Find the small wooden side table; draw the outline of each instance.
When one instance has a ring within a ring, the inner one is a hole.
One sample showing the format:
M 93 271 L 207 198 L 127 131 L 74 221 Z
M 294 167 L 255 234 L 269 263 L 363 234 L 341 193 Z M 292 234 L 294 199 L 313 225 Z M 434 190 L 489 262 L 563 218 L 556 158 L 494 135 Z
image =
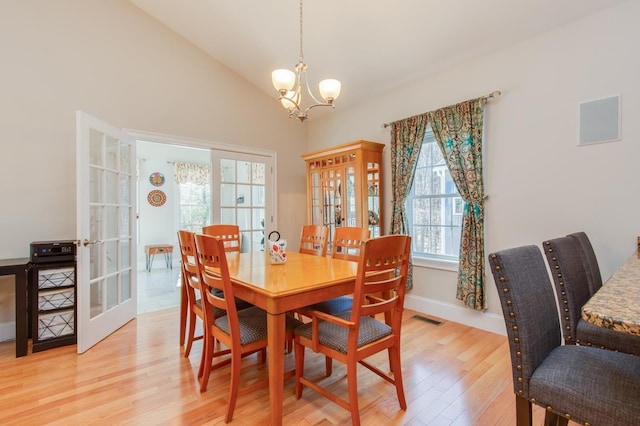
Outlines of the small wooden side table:
M 172 261 L 173 245 L 169 244 L 161 244 L 157 245 L 145 245 L 146 263 L 146 270 L 150 272 L 153 262 L 154 256 L 157 254 L 164 254 L 165 262 L 167 268 L 172 269 Z

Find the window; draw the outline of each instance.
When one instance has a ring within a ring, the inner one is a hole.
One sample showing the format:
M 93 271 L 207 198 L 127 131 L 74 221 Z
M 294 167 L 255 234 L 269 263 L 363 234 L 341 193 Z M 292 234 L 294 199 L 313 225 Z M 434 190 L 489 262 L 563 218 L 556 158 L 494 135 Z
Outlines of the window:
M 417 165 L 413 185 L 405 206 L 408 218 L 410 232 L 412 236 L 412 254 L 416 257 L 447 260 L 458 260 L 459 254 L 462 218 L 465 204 L 460 196 L 443 157 L 441 150 L 436 141 L 431 128 L 427 128 Z
M 178 215 L 178 229 L 183 229 L 200 233 L 203 227 L 209 223 L 210 215 L 210 166 L 202 164 L 180 163 L 174 163 L 174 176 L 179 196 Z
M 202 227 L 209 223 L 210 211 L 210 184 L 203 185 L 192 183 L 181 183 L 179 186 L 179 229 L 183 229 L 199 233 L 202 231 Z

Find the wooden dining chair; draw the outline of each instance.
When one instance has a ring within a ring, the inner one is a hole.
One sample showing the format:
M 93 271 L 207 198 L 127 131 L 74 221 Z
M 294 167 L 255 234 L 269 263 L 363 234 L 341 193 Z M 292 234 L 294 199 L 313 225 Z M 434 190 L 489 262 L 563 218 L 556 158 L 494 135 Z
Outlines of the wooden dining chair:
M 206 235 L 214 236 L 224 241 L 225 252 L 241 252 L 241 233 L 238 225 L 228 224 L 215 224 L 213 225 L 209 225 L 202 228 L 202 233 Z
M 561 345 L 561 333 L 553 291 L 540 249 L 532 245 L 495 252 L 489 255 L 489 262 L 500 300 L 504 317 L 511 358 L 514 391 L 516 398 L 516 425 L 532 425 L 532 403 L 544 407 L 546 411 L 545 425 L 566 425 L 569 419 L 579 424 L 602 425 L 636 425 L 640 416 L 640 357 L 586 346 L 572 345 Z
M 404 235 L 389 235 L 368 240 L 364 244 L 359 256 L 352 310 L 335 316 L 318 311 L 306 311 L 312 321 L 298 327 L 294 331 L 296 370 L 296 397 L 301 399 L 303 386 L 307 386 L 351 412 L 352 425 L 360 425 L 358 402 L 357 367 L 359 363 L 395 386 L 400 408 L 406 410 L 406 402 L 403 388 L 400 345 L 402 315 L 409 261 L 411 237 Z M 305 346 L 347 365 L 348 400 L 333 393 L 328 388 L 324 387 L 304 376 Z M 368 357 L 382 351 L 387 351 L 389 357 L 390 375 L 366 361 Z M 381 321 L 374 316 L 384 313 L 390 313 L 385 321 Z
M 185 337 L 186 341 L 184 356 L 189 357 L 193 342 L 202 339 L 203 335 L 195 336 L 196 321 L 204 319 L 200 298 L 200 286 L 198 282 L 198 269 L 195 257 L 196 251 L 194 233 L 186 230 L 179 230 L 177 234 L 180 250 L 181 260 L 182 290 L 186 296 L 185 300 L 186 308 L 183 313 L 181 308 L 181 327 L 188 325 L 188 330 Z
M 370 233 L 369 228 L 357 227 L 340 227 L 335 229 L 333 242 L 332 253 L 333 258 L 357 262 L 359 259 L 360 250 L 363 242 L 369 239 Z M 353 296 L 340 296 L 305 307 L 297 310 L 301 317 L 305 317 L 305 311 L 312 310 L 323 312 L 332 315 L 337 315 L 351 310 L 353 303 Z M 332 375 L 332 359 L 326 356 L 326 376 Z
M 640 337 L 632 334 L 622 333 L 589 323 L 582 318 L 582 308 L 594 293 L 591 288 L 594 283 L 594 277 L 583 247 L 576 238 L 568 236 L 551 239 L 543 242 L 542 245 L 552 276 L 560 309 L 563 336 L 566 344 L 576 344 L 640 355 Z
M 232 420 L 239 390 L 242 357 L 260 351 L 261 363 L 264 363 L 267 344 L 267 321 L 266 312 L 255 306 L 241 310 L 236 309 L 233 286 L 230 279 L 225 250 L 223 241 L 214 237 L 200 234 L 195 236 L 199 280 L 201 285 L 203 295 L 202 304 L 204 313 L 205 349 L 202 363 L 204 367 L 200 385 L 200 392 L 206 391 L 211 371 L 230 363 L 230 382 L 225 423 Z M 285 338 L 291 338 L 293 329 L 302 323 L 292 317 L 286 317 Z M 268 381 L 262 381 L 243 389 L 243 394 L 268 385 Z M 226 315 L 215 317 L 214 309 L 226 310 Z M 226 354 L 231 355 L 213 365 L 213 359 Z M 226 349 L 215 350 L 215 340 L 219 341 Z
M 301 234 L 299 252 L 319 256 L 326 256 L 328 240 L 328 228 L 322 225 L 304 225 Z
M 339 227 L 335 229 L 331 256 L 334 258 L 357 262 L 359 260 L 360 250 L 364 242 L 368 240 L 370 236 L 370 232 L 368 228 L 360 227 Z M 348 311 L 352 309 L 353 299 L 351 296 L 341 296 L 309 306 L 309 309 L 315 310 L 327 313 L 331 315 L 336 315 Z

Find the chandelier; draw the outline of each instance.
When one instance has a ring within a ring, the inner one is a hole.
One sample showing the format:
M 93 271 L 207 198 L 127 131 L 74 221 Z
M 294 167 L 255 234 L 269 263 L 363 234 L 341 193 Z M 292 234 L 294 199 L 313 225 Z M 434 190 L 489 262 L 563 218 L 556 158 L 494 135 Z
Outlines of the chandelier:
M 294 72 L 287 69 L 277 69 L 272 72 L 272 82 L 274 87 L 280 94 L 278 98 L 283 106 L 289 114 L 289 118 L 294 116 L 301 122 L 307 119 L 307 114 L 310 109 L 320 106 L 326 106 L 335 107 L 333 101 L 339 96 L 341 88 L 341 84 L 338 80 L 332 79 L 328 79 L 322 80 L 319 84 L 319 92 L 325 102 L 319 101 L 312 93 L 308 83 L 306 72 L 308 66 L 304 63 L 303 46 L 303 1 L 300 0 L 300 46 L 299 59 Z M 303 86 L 315 103 L 305 108 L 301 106 Z

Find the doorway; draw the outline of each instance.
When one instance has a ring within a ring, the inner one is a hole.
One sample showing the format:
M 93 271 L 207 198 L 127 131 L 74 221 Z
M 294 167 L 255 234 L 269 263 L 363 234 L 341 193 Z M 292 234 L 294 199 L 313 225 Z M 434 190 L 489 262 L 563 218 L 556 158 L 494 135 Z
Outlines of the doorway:
M 232 149 L 228 146 L 216 147 L 191 146 L 188 141 L 171 142 L 166 140 L 158 141 L 137 136 L 137 197 L 138 203 L 137 222 L 138 314 L 177 307 L 180 299 L 180 259 L 177 233 L 178 229 L 189 229 L 198 233 L 203 226 L 213 223 L 234 223 L 240 226 L 243 242 L 243 251 L 263 249 L 265 230 L 274 224 L 275 188 L 274 161 L 275 153 L 243 148 Z M 173 245 L 169 263 L 165 263 L 165 257 L 156 254 L 148 267 L 145 249 L 149 245 Z M 204 173 L 204 168 L 208 169 L 206 183 L 196 177 L 186 186 L 182 174 L 185 164 L 198 175 Z

